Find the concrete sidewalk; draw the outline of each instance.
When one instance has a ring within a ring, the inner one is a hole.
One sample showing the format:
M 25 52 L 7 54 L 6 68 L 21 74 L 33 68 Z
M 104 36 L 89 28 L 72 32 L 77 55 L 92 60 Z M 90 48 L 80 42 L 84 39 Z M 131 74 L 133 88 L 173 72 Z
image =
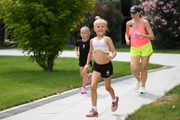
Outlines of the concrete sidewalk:
M 79 93 L 81 89 L 79 88 L 62 93 L 52 96 L 26 104 L 9 109 L 0 112 L 0 119 L 7 120 L 124 120 L 126 116 L 136 110 L 144 104 L 148 104 L 164 95 L 164 93 L 180 83 L 180 61 L 179 63 L 180 55 L 178 54 L 159 54 L 155 53 L 151 56 L 150 63 L 153 63 L 165 65 L 165 67 L 158 69 L 154 70 L 150 70 L 148 74 L 148 78 L 146 87 L 147 93 L 145 94 L 141 94 L 137 91 L 133 89 L 134 85 L 135 79 L 132 75 L 117 78 L 112 81 L 112 85 L 116 93 L 120 98 L 118 111 L 114 112 L 111 112 L 111 100 L 110 96 L 104 87 L 104 83 L 99 83 L 98 92 L 98 107 L 99 117 L 95 118 L 86 118 L 85 116 L 91 108 L 90 91 L 88 85 L 88 94 L 83 95 Z M 10 50 L 0 50 L 0 55 L 22 55 L 22 50 L 12 49 Z M 130 61 L 129 53 L 123 52 L 119 52 L 114 60 L 125 61 Z M 75 57 L 75 53 L 72 51 L 64 51 L 60 57 Z

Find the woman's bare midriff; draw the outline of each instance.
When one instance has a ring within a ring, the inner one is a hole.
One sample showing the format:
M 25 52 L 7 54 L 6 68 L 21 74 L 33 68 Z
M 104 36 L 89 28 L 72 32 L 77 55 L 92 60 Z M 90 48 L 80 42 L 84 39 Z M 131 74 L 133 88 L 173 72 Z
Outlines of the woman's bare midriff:
M 106 64 L 110 62 L 110 59 L 106 56 L 109 55 L 103 52 L 101 51 L 103 50 L 95 50 L 94 53 L 94 61 L 98 64 Z

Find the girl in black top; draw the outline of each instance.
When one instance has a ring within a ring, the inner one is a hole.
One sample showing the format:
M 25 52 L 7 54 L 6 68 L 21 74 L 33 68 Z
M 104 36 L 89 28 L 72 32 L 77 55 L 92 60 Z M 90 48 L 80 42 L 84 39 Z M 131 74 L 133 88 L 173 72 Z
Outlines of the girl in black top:
M 85 65 L 86 65 L 87 57 L 89 51 L 90 45 L 90 41 L 89 37 L 90 35 L 90 31 L 88 27 L 85 26 L 81 28 L 80 31 L 80 35 L 82 39 L 77 41 L 75 45 L 75 52 L 77 57 L 79 57 L 79 58 L 80 74 L 83 80 L 81 94 L 85 94 L 87 93 L 86 88 L 86 83 L 90 83 L 92 74 L 91 73 L 87 74 L 87 70 L 84 74 L 83 70 Z M 92 63 L 90 61 L 90 67 Z

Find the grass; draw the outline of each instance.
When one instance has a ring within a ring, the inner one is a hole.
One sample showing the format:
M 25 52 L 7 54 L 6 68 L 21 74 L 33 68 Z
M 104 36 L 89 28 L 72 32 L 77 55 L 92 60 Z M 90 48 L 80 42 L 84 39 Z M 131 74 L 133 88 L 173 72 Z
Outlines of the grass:
M 28 57 L 18 57 L 0 56 L 1 57 L 0 61 L 1 65 L 0 74 L 0 110 L 2 110 L 15 106 L 32 101 L 45 97 L 58 93 L 74 88 L 81 87 L 81 79 L 79 75 L 79 67 L 77 64 L 79 59 L 71 58 L 59 58 L 55 60 L 54 72 L 48 73 L 45 72 L 34 63 L 30 63 L 28 60 Z M 139 109 L 135 111 L 131 114 L 129 114 L 126 120 L 180 120 L 180 115 L 179 113 L 180 109 L 179 105 L 180 97 L 180 85 L 178 85 L 168 92 L 162 97 L 151 103 L 147 105 L 144 105 Z M 121 62 L 113 61 L 114 71 L 113 78 L 131 74 L 129 64 L 129 62 Z M 173 53 L 180 54 L 180 49 L 171 49 L 167 50 L 163 49 L 155 49 L 154 52 L 157 53 Z M 121 46 L 115 48 L 119 52 L 129 52 L 129 46 Z M 160 65 L 153 64 L 149 64 L 148 69 L 151 69 L 161 67 Z M 66 46 L 64 50 L 74 50 L 74 46 Z
M 128 116 L 126 119 L 127 120 L 180 120 L 180 102 L 180 85 L 178 85 L 175 87 L 164 95 L 164 96 L 151 103 L 147 105 L 143 105 L 141 108 L 129 115 Z
M 2 110 L 15 106 L 32 101 L 45 97 L 55 94 L 60 93 L 64 91 L 79 87 L 81 87 L 82 84 L 81 79 L 79 73 L 78 59 L 76 58 L 57 58 L 55 61 L 54 72 L 50 72 L 48 73 L 43 71 L 36 63 L 32 63 L 28 61 L 28 57 L 22 56 L 1 56 L 0 61 L 1 65 L 0 74 L 0 110 Z M 129 66 L 129 62 L 123 62 L 113 61 L 114 71 L 113 78 L 131 74 L 131 72 Z M 160 65 L 150 64 L 149 65 L 149 69 L 158 68 L 156 67 L 161 67 Z

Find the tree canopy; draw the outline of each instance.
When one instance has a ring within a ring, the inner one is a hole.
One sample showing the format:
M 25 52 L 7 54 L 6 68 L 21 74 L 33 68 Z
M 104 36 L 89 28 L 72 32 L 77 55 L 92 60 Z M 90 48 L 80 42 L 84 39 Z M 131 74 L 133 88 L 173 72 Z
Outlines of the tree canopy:
M 52 0 L 54 1 L 46 0 L 0 0 L 0 16 L 4 21 L 10 31 L 12 40 L 17 42 L 20 47 L 29 55 L 32 61 L 36 61 L 40 67 L 41 67 L 46 71 L 53 71 L 53 67 L 55 58 L 63 51 L 63 48 L 67 41 L 67 38 L 71 30 L 75 28 L 78 23 L 82 23 L 85 19 L 84 14 L 90 11 L 95 4 L 96 0 Z

